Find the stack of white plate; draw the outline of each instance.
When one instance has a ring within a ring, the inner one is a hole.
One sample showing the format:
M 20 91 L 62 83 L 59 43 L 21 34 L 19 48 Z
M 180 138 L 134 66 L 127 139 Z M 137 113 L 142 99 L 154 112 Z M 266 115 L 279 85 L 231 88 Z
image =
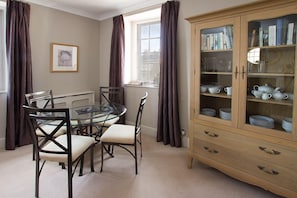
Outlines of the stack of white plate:
M 282 121 L 282 128 L 287 132 L 291 132 L 292 130 L 292 118 L 284 118 Z
M 249 117 L 249 121 L 251 125 L 262 126 L 260 127 L 269 128 L 274 128 L 274 119 L 270 117 L 259 115 L 253 115 Z
M 231 108 L 220 108 L 219 110 L 220 118 L 227 120 L 231 120 Z
M 202 108 L 201 110 L 201 114 L 213 117 L 216 116 L 216 110 L 215 109 L 207 108 Z

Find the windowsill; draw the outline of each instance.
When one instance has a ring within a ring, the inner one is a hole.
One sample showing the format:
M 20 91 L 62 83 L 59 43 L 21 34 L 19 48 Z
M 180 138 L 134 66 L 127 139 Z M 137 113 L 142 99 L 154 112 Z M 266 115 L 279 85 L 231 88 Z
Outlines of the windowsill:
M 146 88 L 154 88 L 158 89 L 160 87 L 158 85 L 146 84 L 126 84 L 123 86 L 127 87 L 131 87 Z

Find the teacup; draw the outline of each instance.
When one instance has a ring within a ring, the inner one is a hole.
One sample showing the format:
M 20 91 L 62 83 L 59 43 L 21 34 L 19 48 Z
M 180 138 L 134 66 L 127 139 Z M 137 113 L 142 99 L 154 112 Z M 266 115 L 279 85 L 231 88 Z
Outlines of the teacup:
M 275 92 L 273 92 L 272 96 L 275 100 L 279 100 L 288 99 L 288 94 L 284 93 L 282 93 L 279 91 Z
M 263 93 L 264 92 L 260 91 L 254 89 L 254 90 L 251 91 L 252 94 L 257 98 L 261 98 Z
M 211 87 L 208 88 L 209 93 L 214 93 L 212 94 L 216 93 L 220 93 L 221 89 L 219 87 L 215 86 Z
M 262 96 L 262 100 L 269 100 L 272 96 L 272 94 L 268 93 L 263 93 Z
M 232 95 L 232 87 L 225 87 L 224 90 L 227 94 L 228 95 Z
M 288 95 L 288 100 L 294 101 L 292 100 L 294 100 L 294 96 L 293 93 L 284 93 Z
M 200 92 L 204 93 L 208 90 L 208 86 L 205 85 L 201 85 L 200 88 Z

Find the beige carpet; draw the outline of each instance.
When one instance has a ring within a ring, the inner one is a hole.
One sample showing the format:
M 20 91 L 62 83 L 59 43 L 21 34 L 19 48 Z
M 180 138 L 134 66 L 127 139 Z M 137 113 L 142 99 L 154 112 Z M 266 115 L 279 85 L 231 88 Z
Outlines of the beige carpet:
M 271 193 L 250 185 L 240 182 L 196 161 L 191 169 L 187 169 L 187 149 L 183 148 L 174 148 L 169 146 L 165 146 L 161 143 L 156 143 L 154 137 L 144 136 L 143 158 L 139 162 L 139 173 L 136 177 L 134 170 L 134 162 L 131 156 L 119 148 L 115 150 L 116 157 L 106 159 L 104 163 L 104 170 L 100 174 L 100 148 L 96 146 L 95 173 L 90 173 L 89 163 L 86 160 L 84 175 L 80 178 L 76 172 L 73 179 L 73 195 L 77 198 L 167 198 L 217 198 L 221 197 L 232 198 L 266 198 L 279 197 Z M 30 145 L 19 148 L 14 151 L 0 151 L 0 184 L 1 188 L 0 195 L 1 198 L 30 198 L 34 197 L 34 173 L 35 165 L 32 159 L 32 147 Z M 67 197 L 67 179 L 66 171 L 60 169 L 56 163 L 47 162 L 41 175 L 40 190 L 40 198 L 62 198 Z

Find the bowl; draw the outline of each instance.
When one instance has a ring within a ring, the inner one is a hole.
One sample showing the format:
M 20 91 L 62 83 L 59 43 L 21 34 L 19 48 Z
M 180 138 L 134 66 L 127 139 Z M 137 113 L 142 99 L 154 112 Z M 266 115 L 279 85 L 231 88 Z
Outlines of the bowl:
M 292 118 L 284 118 L 282 121 L 282 128 L 287 132 L 292 132 Z
M 249 121 L 251 125 L 260 126 L 260 127 L 269 128 L 274 128 L 274 119 L 270 117 L 259 115 L 253 115 L 249 117 Z
M 202 108 L 201 110 L 201 114 L 213 117 L 216 116 L 216 110 L 215 109 L 207 108 Z
M 231 108 L 220 108 L 219 111 L 220 118 L 224 119 L 225 120 L 231 120 Z
M 220 93 L 221 89 L 221 87 L 219 86 L 213 86 L 208 88 L 209 93 L 215 94 L 216 93 Z

